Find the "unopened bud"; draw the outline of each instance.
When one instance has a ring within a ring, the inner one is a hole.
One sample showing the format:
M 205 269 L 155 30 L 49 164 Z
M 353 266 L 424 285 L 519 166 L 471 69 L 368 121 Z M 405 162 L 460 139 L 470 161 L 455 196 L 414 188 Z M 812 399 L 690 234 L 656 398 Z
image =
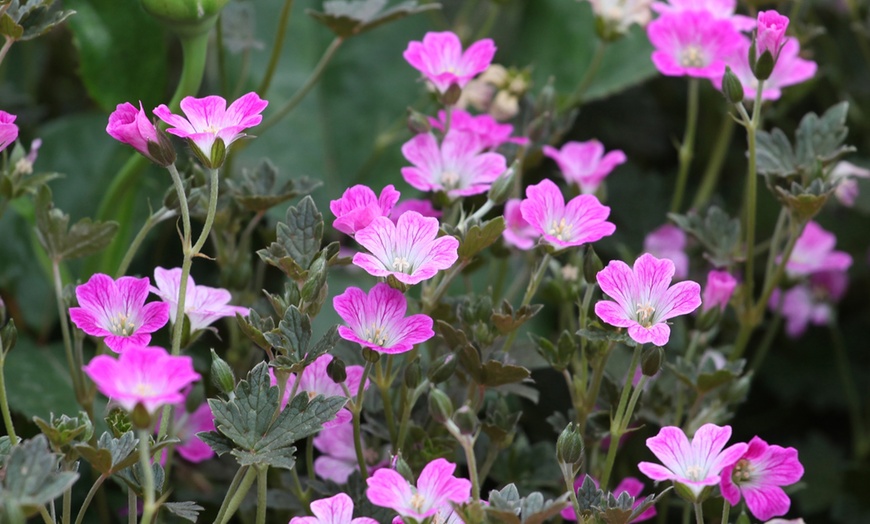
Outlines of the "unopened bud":
M 494 181 L 488 192 L 488 199 L 497 205 L 503 204 L 511 195 L 515 181 L 515 175 L 519 166 L 519 161 L 517 160 L 503 173 Z
M 557 460 L 562 464 L 568 464 L 577 465 L 583 460 L 584 452 L 584 447 L 583 438 L 578 429 L 573 423 L 569 423 L 557 439 L 556 448 Z
M 766 80 L 770 77 L 775 65 L 775 59 L 773 55 L 770 51 L 765 51 L 758 59 L 753 70 L 755 77 L 759 80 Z
M 652 346 L 645 349 L 642 355 L 641 366 L 642 373 L 646 376 L 652 377 L 660 370 L 663 360 L 663 348 L 658 346 Z
M 419 358 L 415 358 L 414 360 L 406 365 L 404 372 L 404 385 L 409 389 L 414 389 L 419 385 L 422 373 Z
M 167 133 L 155 124 L 157 131 L 158 142 L 147 141 L 148 156 L 150 160 L 160 167 L 166 167 L 174 163 L 176 159 L 176 151 Z
M 447 353 L 434 362 L 428 373 L 428 378 L 432 384 L 439 384 L 449 379 L 453 374 L 457 365 L 457 357 L 452 353 Z
M 431 125 L 427 116 L 409 107 L 407 110 L 408 115 L 407 118 L 407 125 L 410 131 L 414 134 L 422 134 L 430 132 L 431 128 Z
M 440 95 L 440 99 L 441 103 L 445 106 L 454 106 L 458 102 L 460 97 L 462 93 L 462 88 L 458 84 L 454 83 L 444 92 Z
M 227 394 L 235 390 L 235 379 L 233 371 L 226 361 L 219 357 L 213 349 L 211 349 L 212 361 L 210 373 L 212 382 L 222 393 Z
M 479 419 L 472 409 L 467 405 L 462 405 L 454 414 L 452 418 L 453 421 L 459 429 L 461 434 L 466 435 L 472 435 L 476 431 L 479 424 Z
M 718 324 L 721 317 L 721 310 L 717 307 L 703 311 L 698 317 L 696 326 L 700 331 L 705 332 L 709 331 L 715 327 Z
M 17 330 L 14 319 L 9 319 L 8 323 L 0 327 L 0 336 L 2 336 L 2 346 L 0 346 L 0 350 L 4 355 L 9 353 L 17 343 Z
M 744 90 L 742 84 L 737 76 L 733 72 L 730 67 L 726 66 L 726 71 L 722 81 L 722 92 L 727 101 L 733 104 L 739 104 L 744 98 Z
M 393 457 L 391 467 L 409 482 L 414 483 L 416 482 L 416 478 L 413 474 L 412 470 L 408 464 L 401 455 L 401 451 L 400 454 Z
M 437 422 L 442 424 L 451 418 L 453 411 L 453 407 L 452 402 L 448 396 L 442 391 L 436 388 L 431 388 L 428 399 L 428 404 L 430 415 Z
M 362 355 L 365 361 L 373 364 L 378 362 L 380 358 L 380 354 L 376 351 L 367 347 L 362 349 Z
M 129 415 L 123 408 L 113 408 L 105 418 L 108 427 L 115 438 L 119 438 L 124 434 L 132 430 L 133 428 Z
M 335 357 L 328 363 L 326 371 L 328 376 L 337 384 L 345 382 L 347 378 L 346 366 L 343 360 L 336 357 Z
M 130 421 L 133 427 L 137 429 L 143 429 L 150 430 L 152 423 L 152 417 L 143 403 L 139 402 L 138 401 L 130 415 Z
M 592 246 L 588 246 L 583 261 L 583 272 L 585 281 L 589 284 L 593 284 L 597 282 L 596 276 L 603 268 L 603 264 Z

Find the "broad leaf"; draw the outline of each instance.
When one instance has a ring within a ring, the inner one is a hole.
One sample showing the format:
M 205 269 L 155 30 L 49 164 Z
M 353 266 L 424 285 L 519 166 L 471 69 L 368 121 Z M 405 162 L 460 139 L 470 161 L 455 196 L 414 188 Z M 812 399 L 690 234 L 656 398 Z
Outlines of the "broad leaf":
M 240 181 L 226 180 L 233 198 L 243 207 L 254 212 L 263 212 L 281 203 L 301 195 L 307 195 L 323 183 L 305 177 L 286 180 L 282 185 L 278 184 L 279 175 L 277 169 L 271 161 L 265 159 L 254 169 L 243 169 Z
M 195 523 L 199 515 L 205 508 L 191 501 L 187 501 L 185 502 L 166 502 L 161 506 L 171 513 L 181 518 Z
M 37 236 L 51 259 L 58 261 L 78 258 L 94 254 L 105 248 L 112 240 L 119 225 L 115 222 L 94 222 L 89 218 L 81 219 L 69 228 L 70 217 L 59 209 L 53 207 L 51 190 L 46 186 L 41 186 L 36 199 L 36 214 Z
M 413 0 L 404 2 L 384 10 L 388 0 L 358 0 L 354 1 L 340 0 L 328 0 L 323 3 L 323 13 L 310 9 L 305 11 L 316 20 L 327 27 L 339 37 L 346 38 L 363 33 L 386 23 L 428 10 L 441 8 L 439 4 L 429 3 L 422 5 Z
M 0 491 L 0 499 L 3 503 L 26 508 L 38 506 L 49 502 L 60 496 L 79 478 L 78 473 L 57 470 L 59 457 L 50 451 L 47 440 L 43 434 L 37 436 L 11 449 L 4 468 L 4 476 Z

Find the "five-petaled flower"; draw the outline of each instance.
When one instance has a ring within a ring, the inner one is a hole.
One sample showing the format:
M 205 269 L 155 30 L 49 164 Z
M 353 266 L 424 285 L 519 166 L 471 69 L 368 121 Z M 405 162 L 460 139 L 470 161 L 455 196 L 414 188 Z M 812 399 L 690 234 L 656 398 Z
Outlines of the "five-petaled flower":
M 379 524 L 376 520 L 369 517 L 363 517 L 353 518 L 354 505 L 352 500 L 346 493 L 340 493 L 335 496 L 311 502 L 310 509 L 313 516 L 293 517 L 288 524 Z
M 626 161 L 626 155 L 620 150 L 609 151 L 606 155 L 604 145 L 596 139 L 585 142 L 566 142 L 560 150 L 547 145 L 543 146 L 543 153 L 555 161 L 567 181 L 578 185 L 583 194 L 594 194 L 603 180 L 609 175 L 614 168 Z
M 14 122 L 18 116 L 0 110 L 0 151 L 5 149 L 17 139 L 19 132 L 18 126 Z
M 184 390 L 192 383 L 202 378 L 194 370 L 192 357 L 186 356 L 171 356 L 165 349 L 158 347 L 130 346 L 116 359 L 107 355 L 97 355 L 83 369 L 96 385 L 98 390 L 126 410 L 132 412 L 139 403 L 152 415 L 162 405 L 180 403 L 185 399 Z
M 354 264 L 376 277 L 385 277 L 392 275 L 399 281 L 410 286 L 433 277 L 438 271 L 450 268 L 458 258 L 459 241 L 455 237 L 447 235 L 438 238 L 439 224 L 437 219 L 423 216 L 416 212 L 410 211 L 401 215 L 395 224 L 387 217 L 376 217 L 369 226 L 356 234 L 355 240 L 371 253 L 356 253 L 353 258 Z
M 723 74 L 725 69 L 725 60 L 740 42 L 741 35 L 728 20 L 717 19 L 707 11 L 683 11 L 665 14 L 648 25 L 647 30 L 648 38 L 656 49 L 652 54 L 652 61 L 661 73 L 668 76 L 685 76 L 705 78 L 715 78 Z
M 131 346 L 145 346 L 150 342 L 152 333 L 164 326 L 170 318 L 169 305 L 163 302 L 153 302 L 145 304 L 149 290 L 149 278 L 122 277 L 115 281 L 110 276 L 98 273 L 93 275 L 88 282 L 76 287 L 76 294 L 79 306 L 70 308 L 69 312 L 72 322 L 83 331 L 91 336 L 104 337 L 106 345 L 115 352 L 121 353 Z
M 666 259 L 658 259 L 649 254 L 644 254 L 635 261 L 633 268 L 618 260 L 611 261 L 604 269 L 597 274 L 597 281 L 602 291 L 613 299 L 613 301 L 598 301 L 595 306 L 595 312 L 603 321 L 611 325 L 628 329 L 629 336 L 638 343 L 643 344 L 650 342 L 658 346 L 663 346 L 669 341 L 670 329 L 666 321 L 671 318 L 693 312 L 701 303 L 699 283 L 686 281 L 670 286 L 675 269 L 673 261 Z
M 424 37 L 422 42 L 416 41 L 410 41 L 403 55 L 408 63 L 423 74 L 435 87 L 441 93 L 446 92 L 452 84 L 457 84 L 461 89 L 475 76 L 488 68 L 494 56 L 496 48 L 492 39 L 484 39 L 476 42 L 463 52 L 461 42 L 457 34 L 449 32 L 428 32 Z
M 338 326 L 338 332 L 342 338 L 372 349 L 380 353 L 391 354 L 403 353 L 412 349 L 414 345 L 428 340 L 434 336 L 433 321 L 428 315 L 417 314 L 406 317 L 407 301 L 403 293 L 384 283 L 377 283 L 367 295 L 361 288 L 350 287 L 343 293 L 335 297 L 333 301 L 334 309 L 349 326 Z
M 366 494 L 370 502 L 375 505 L 392 509 L 400 515 L 421 521 L 441 511 L 450 509 L 450 502 L 459 503 L 465 502 L 470 498 L 471 484 L 469 480 L 453 477 L 456 465 L 441 458 L 432 461 L 425 466 L 419 476 L 415 488 L 402 475 L 391 469 L 385 468 L 377 470 L 366 480 L 368 487 Z
M 175 161 L 175 151 L 168 139 L 161 139 L 160 133 L 152 121 L 148 119 L 140 101 L 138 109 L 129 102 L 118 104 L 115 111 L 110 114 L 106 130 L 109 135 L 119 141 L 131 146 L 151 161 L 161 166 L 167 166 Z
M 615 225 L 607 220 L 611 208 L 602 205 L 594 195 L 580 195 L 565 203 L 563 195 L 555 183 L 546 178 L 538 184 L 529 186 L 526 190 L 526 198 L 521 202 L 520 207 L 522 216 L 528 224 L 543 236 L 544 240 L 554 248 L 559 249 L 597 241 L 614 233 Z
M 476 136 L 478 146 L 483 150 L 494 150 L 503 144 L 508 142 L 520 145 L 528 144 L 529 140 L 525 137 L 511 137 L 514 128 L 512 124 L 500 123 L 492 116 L 488 114 L 474 115 L 460 109 L 453 109 L 451 113 L 450 130 L 462 131 Z M 443 131 L 446 126 L 446 112 L 442 109 L 438 114 L 438 119 L 430 117 L 429 121 L 433 128 Z
M 786 448 L 776 445 L 769 445 L 763 440 L 756 436 L 748 443 L 748 447 L 744 454 L 734 463 L 725 467 L 722 472 L 720 486 L 723 497 L 732 505 L 738 504 L 742 495 L 750 512 L 761 521 L 787 514 L 791 502 L 781 487 L 793 484 L 803 476 L 804 469 L 798 459 L 798 451 L 794 448 Z
M 656 436 L 647 439 L 647 446 L 664 465 L 648 462 L 640 462 L 638 466 L 639 470 L 653 480 L 660 481 L 670 480 L 685 486 L 697 501 L 706 487 L 719 484 L 722 471 L 727 466 L 736 462 L 749 447 L 743 442 L 724 448 L 732 433 L 731 426 L 720 427 L 709 423 L 699 427 L 691 442 L 681 428 L 671 426 L 663 427 Z
M 332 226 L 339 231 L 352 236 L 358 231 L 368 226 L 375 217 L 382 216 L 389 217 L 401 194 L 391 184 L 383 188 L 378 197 L 372 189 L 364 185 L 356 185 L 345 190 L 341 198 L 330 201 L 330 210 L 336 217 Z
M 244 316 L 250 313 L 250 308 L 228 305 L 232 297 L 228 290 L 201 285 L 195 285 L 193 278 L 189 276 L 187 283 L 185 297 L 184 312 L 190 323 L 190 332 L 194 333 L 207 327 L 217 320 L 224 317 L 233 317 L 237 314 Z M 169 318 L 173 325 L 176 321 L 177 308 L 182 270 L 178 268 L 168 269 L 157 267 L 154 273 L 156 287 L 151 286 L 150 291 L 160 297 L 162 301 L 169 305 Z
M 185 116 L 176 115 L 165 105 L 160 105 L 154 110 L 154 114 L 172 127 L 167 129 L 168 133 L 187 139 L 193 150 L 207 168 L 218 168 L 223 163 L 226 149 L 236 140 L 245 136 L 243 130 L 258 125 L 262 120 L 261 113 L 269 103 L 260 98 L 254 91 L 243 96 L 227 107 L 225 98 L 218 96 L 209 96 L 202 98 L 186 97 L 181 101 L 180 106 Z M 221 141 L 223 147 L 214 148 L 216 141 Z
M 836 244 L 836 235 L 825 230 L 816 221 L 810 221 L 806 225 L 802 233 L 796 242 L 790 258 L 786 263 L 786 273 L 793 278 L 807 276 L 817 272 L 828 271 L 845 271 L 852 265 L 852 258 L 847 252 L 833 250 Z
M 505 204 L 504 211 L 505 229 L 502 234 L 506 244 L 511 245 L 522 250 L 528 250 L 533 248 L 537 240 L 542 235 L 523 218 L 520 199 L 509 199 Z

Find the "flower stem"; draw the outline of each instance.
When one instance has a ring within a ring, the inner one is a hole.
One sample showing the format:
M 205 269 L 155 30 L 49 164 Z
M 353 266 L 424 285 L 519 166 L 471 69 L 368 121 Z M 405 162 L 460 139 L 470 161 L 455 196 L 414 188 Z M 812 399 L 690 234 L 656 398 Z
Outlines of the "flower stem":
M 696 520 L 696 524 L 704 524 L 703 513 L 703 507 L 701 502 L 694 502 L 694 511 Z
M 259 465 L 256 467 L 257 471 L 257 498 L 256 521 L 257 524 L 265 524 L 266 520 L 267 500 L 268 465 Z
M 706 168 L 702 177 L 702 181 L 697 191 L 692 203 L 692 208 L 697 210 L 705 206 L 709 200 L 716 186 L 720 176 L 725 157 L 732 139 L 734 126 L 735 123 L 730 114 L 726 114 L 723 119 L 716 140 L 715 144 Z
M 731 506 L 727 500 L 723 500 L 723 510 L 721 520 L 721 524 L 729 524 L 729 518 Z
M 465 453 L 469 476 L 472 484 L 472 498 L 474 502 L 478 502 L 480 499 L 480 482 L 477 468 L 477 464 L 474 449 L 474 443 L 476 439 L 468 435 L 464 435 L 458 434 L 458 439 Z
M 134 238 L 124 256 L 116 273 L 116 279 L 124 276 L 133 258 L 147 235 L 155 225 L 174 215 L 174 211 L 164 208 L 160 209 L 148 217 L 140 230 Z
M 73 353 L 70 329 L 67 320 L 67 311 L 63 303 L 63 286 L 59 266 L 59 261 L 53 259 L 52 264 L 53 278 L 55 290 L 56 300 L 66 356 L 70 370 L 71 378 L 75 394 L 78 401 L 82 402 L 84 398 L 83 393 L 81 370 L 76 367 Z
M 9 436 L 11 445 L 13 446 L 17 445 L 18 440 L 9 408 L 5 383 L 5 353 L 2 347 L 2 338 L 0 338 L 0 407 L 6 430 L 6 434 Z
M 385 417 L 390 436 L 391 442 L 395 442 L 397 436 L 393 406 L 390 390 L 392 383 L 392 376 L 389 372 L 386 377 L 379 362 L 375 367 L 376 373 L 376 383 L 383 401 Z M 392 355 L 387 358 L 391 359 Z
M 71 486 L 64 491 L 62 501 L 62 524 L 70 524 L 71 520 L 71 504 L 72 488 Z
M 266 72 L 257 91 L 260 97 L 265 97 L 268 91 L 279 61 L 283 47 L 284 40 L 294 0 L 285 0 L 279 18 L 276 37 L 275 38 Z
M 128 487 L 128 498 L 127 502 L 128 518 L 128 524 L 137 524 L 138 512 L 138 501 L 137 497 L 135 493 L 132 489 Z
M 6 37 L 3 45 L 0 49 L 0 65 L 4 61 L 6 55 L 11 47 L 15 43 L 15 39 L 8 37 Z
M 565 484 L 570 494 L 570 498 L 576 519 L 577 522 L 584 522 L 579 502 L 574 487 L 574 479 L 571 471 L 572 467 L 571 465 L 566 465 L 561 468 Z
M 838 326 L 835 321 L 829 327 L 832 344 L 839 374 L 849 409 L 849 414 L 853 443 L 853 452 L 856 458 L 861 458 L 864 450 L 864 444 L 863 431 L 864 425 L 862 420 L 860 396 L 856 387 L 843 340 Z
M 585 71 L 583 76 L 580 81 L 577 88 L 572 95 L 568 104 L 568 109 L 582 105 L 585 94 L 598 72 L 602 63 L 607 48 L 607 44 L 604 40 L 598 39 L 596 43 L 596 47 L 589 65 Z
M 237 489 L 233 492 L 231 497 L 225 498 L 220 510 L 218 516 L 215 520 L 215 524 L 223 524 L 229 521 L 240 505 L 250 489 L 257 476 L 255 468 L 244 466 L 239 471 L 238 476 L 241 471 L 247 468 L 243 476 L 237 486 Z M 230 492 L 226 493 L 229 497 Z
M 694 155 L 694 145 L 697 126 L 699 98 L 699 79 L 690 77 L 688 87 L 687 112 L 686 126 L 683 140 L 679 149 L 679 167 L 677 183 L 670 209 L 674 213 L 680 212 L 687 182 L 689 169 Z
M 642 345 L 638 344 L 635 347 L 632 357 L 631 363 L 628 369 L 625 384 L 621 394 L 616 413 L 611 421 L 610 442 L 604 471 L 601 477 L 600 487 L 606 490 L 612 471 L 619 442 L 630 420 L 632 413 L 627 408 L 627 403 L 633 412 L 634 405 L 645 381 L 643 376 L 635 391 L 630 404 L 628 404 L 629 395 L 632 388 L 634 373 L 639 363 L 642 349 Z
M 396 454 L 403 449 L 405 440 L 409 429 L 409 424 L 410 416 L 414 406 L 422 393 L 428 389 L 429 383 L 428 379 L 424 379 L 414 390 L 405 390 L 406 394 L 399 427 L 398 438 L 392 454 Z
M 368 473 L 365 460 L 362 440 L 361 435 L 361 423 L 360 419 L 362 408 L 363 397 L 365 391 L 364 387 L 371 370 L 373 364 L 370 362 L 366 362 L 352 410 L 353 420 L 353 430 L 355 449 L 362 479 L 364 480 L 368 478 Z
M 147 430 L 139 429 L 139 461 L 143 476 L 143 486 L 144 502 L 143 515 L 141 521 L 142 524 L 151 524 L 156 512 L 154 478 L 150 460 L 150 436 Z
M 585 429 L 588 419 L 589 414 L 591 413 L 599 394 L 605 369 L 614 344 L 610 343 L 607 349 L 600 357 L 595 360 L 591 384 L 584 398 L 584 411 L 581 418 L 578 420 L 580 435 L 584 434 Z
M 87 494 L 85 499 L 78 512 L 75 522 L 75 524 L 81 524 L 82 521 L 88 507 L 99 488 L 106 479 L 107 477 L 101 474 L 94 483 Z

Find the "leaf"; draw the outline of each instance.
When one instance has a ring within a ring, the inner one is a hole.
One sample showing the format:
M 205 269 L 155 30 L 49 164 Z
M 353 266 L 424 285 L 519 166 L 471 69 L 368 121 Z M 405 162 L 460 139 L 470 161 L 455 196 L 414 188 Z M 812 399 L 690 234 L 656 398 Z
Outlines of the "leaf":
M 459 257 L 464 260 L 469 260 L 499 239 L 505 229 L 505 221 L 503 216 L 499 216 L 488 221 L 480 226 L 476 224 L 470 227 L 459 245 L 458 252 Z
M 58 457 L 49 450 L 47 440 L 44 435 L 39 435 L 12 448 L 6 461 L 0 499 L 6 503 L 21 506 L 38 506 L 49 502 L 58 497 L 71 486 L 79 477 L 78 473 L 63 471 L 58 471 Z
M 264 334 L 265 339 L 276 349 L 296 362 L 301 362 L 306 356 L 311 336 L 311 323 L 310 318 L 296 307 L 291 305 L 286 310 L 277 330 Z
M 386 23 L 428 10 L 441 8 L 440 4 L 430 3 L 419 5 L 417 1 L 406 1 L 383 11 L 388 0 L 359 0 L 355 1 L 339 0 L 328 0 L 323 3 L 323 13 L 308 8 L 305 12 L 328 28 L 339 37 L 346 38 L 363 33 Z
M 200 512 L 204 511 L 205 508 L 191 501 L 187 501 L 185 502 L 169 502 L 163 503 L 162 507 L 169 511 L 171 513 L 181 518 L 195 523 L 196 522 Z
M 298 282 L 303 282 L 307 277 L 309 267 L 320 250 L 324 224 L 322 214 L 317 210 L 313 200 L 310 196 L 306 196 L 300 203 L 298 207 L 289 207 L 286 214 L 285 222 L 277 222 L 277 240 L 266 249 L 261 249 L 257 253 L 263 261 L 280 269 L 286 273 L 289 278 Z
M 125 483 L 142 499 L 144 496 L 144 491 L 142 487 L 143 481 L 143 473 L 142 468 L 137 455 L 137 460 L 132 464 L 126 468 L 116 473 L 116 477 L 121 479 Z M 159 462 L 153 462 L 151 466 L 155 492 L 159 494 L 163 492 L 165 477 L 165 472 L 162 466 Z
M 785 177 L 797 173 L 800 169 L 791 144 L 786 135 L 782 130 L 775 128 L 772 132 L 758 131 L 757 136 L 756 163 L 758 173 L 774 175 Z
M 504 335 L 513 332 L 538 313 L 544 306 L 540 304 L 528 305 L 522 307 L 515 311 L 508 301 L 505 299 L 499 309 L 493 311 L 491 318 L 492 323 L 498 330 L 500 334 Z
M 111 242 L 119 225 L 115 222 L 94 222 L 89 218 L 81 219 L 68 229 L 70 216 L 53 207 L 51 190 L 46 186 L 41 186 L 36 199 L 36 214 L 37 236 L 51 259 L 58 261 L 83 257 L 99 252 Z
M 17 40 L 29 40 L 42 35 L 61 23 L 76 11 L 71 10 L 53 9 L 53 0 L 20 0 L 10 2 L 5 14 L 18 26 L 11 35 Z
M 483 366 L 482 372 L 483 374 L 481 385 L 489 387 L 494 387 L 523 381 L 530 376 L 530 371 L 524 367 L 507 364 L 494 360 L 489 360 Z
M 52 412 L 59 413 L 77 413 L 80 408 L 77 404 L 64 354 L 63 345 L 59 342 L 46 347 L 36 346 L 33 340 L 23 336 L 18 342 L 17 348 L 6 356 L 5 375 L 10 409 L 23 415 L 28 419 L 39 417 L 45 419 L 50 418 Z
M 138 459 L 136 452 L 138 440 L 132 431 L 124 434 L 119 438 L 113 438 L 110 433 L 104 432 L 99 439 L 95 448 L 86 443 L 74 446 L 83 458 L 104 475 L 109 475 L 128 467 Z
M 250 211 L 257 212 L 265 211 L 281 203 L 301 195 L 307 195 L 323 184 L 319 181 L 312 180 L 306 177 L 286 180 L 280 187 L 277 182 L 279 177 L 278 171 L 272 162 L 267 159 L 263 159 L 256 169 L 242 169 L 241 181 L 226 180 L 233 198 L 242 206 Z
M 686 215 L 680 215 L 669 212 L 668 217 L 679 227 L 699 240 L 704 246 L 706 251 L 705 256 L 715 267 L 722 267 L 730 265 L 739 259 L 738 250 L 740 246 L 740 222 L 737 218 L 732 219 L 729 215 L 717 206 L 712 206 L 707 209 L 705 217 L 693 211 Z

